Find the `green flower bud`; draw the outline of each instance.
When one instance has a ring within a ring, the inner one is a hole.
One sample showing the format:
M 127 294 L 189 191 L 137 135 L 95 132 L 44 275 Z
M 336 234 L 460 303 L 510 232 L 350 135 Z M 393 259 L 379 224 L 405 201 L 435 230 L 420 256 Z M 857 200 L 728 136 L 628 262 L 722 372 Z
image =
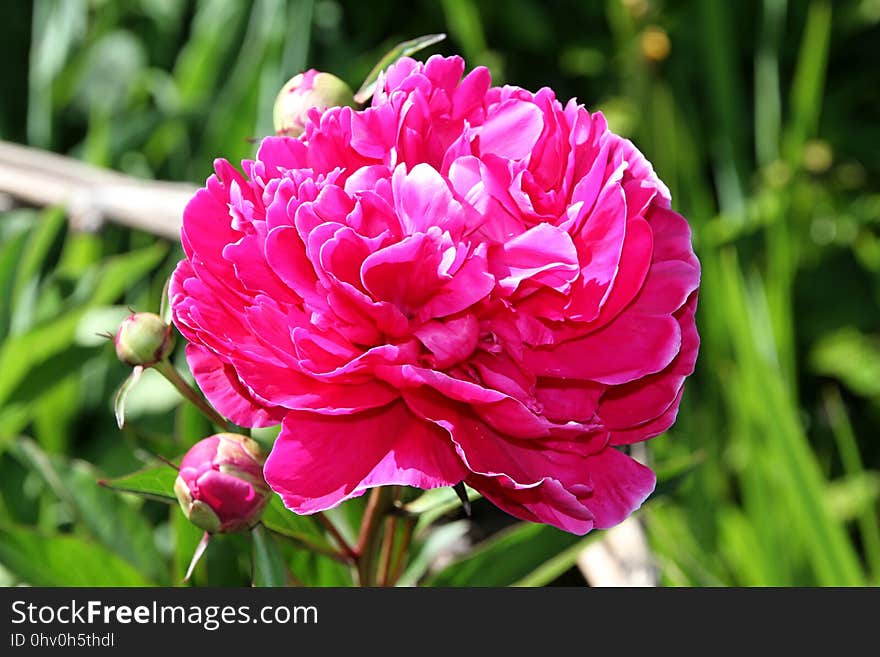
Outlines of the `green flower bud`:
M 133 366 L 149 367 L 166 358 L 172 351 L 174 344 L 174 337 L 171 331 L 171 325 L 164 322 L 158 315 L 144 312 L 132 314 L 123 321 L 114 339 L 117 355 L 121 361 Z
M 277 134 L 296 137 L 304 132 L 307 114 L 313 107 L 323 112 L 326 108 L 353 104 L 354 93 L 345 82 L 333 75 L 311 69 L 293 77 L 283 86 L 276 99 L 273 111 L 274 126 Z

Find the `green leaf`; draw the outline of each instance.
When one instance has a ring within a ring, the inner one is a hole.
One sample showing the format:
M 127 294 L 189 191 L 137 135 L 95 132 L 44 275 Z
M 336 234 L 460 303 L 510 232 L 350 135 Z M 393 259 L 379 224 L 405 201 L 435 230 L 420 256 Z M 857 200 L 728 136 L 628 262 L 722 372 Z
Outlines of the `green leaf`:
M 458 520 L 432 528 L 425 537 L 411 548 L 409 562 L 403 574 L 398 581 L 398 586 L 416 586 L 431 566 L 436 558 L 464 539 L 471 526 L 470 522 L 466 520 Z
M 28 230 L 20 230 L 12 234 L 3 234 L 0 243 L 0 338 L 7 334 L 12 304 L 12 291 L 15 275 L 23 246 L 28 236 Z M 10 222 L 9 215 L 3 215 L 4 222 Z
M 263 514 L 262 521 L 266 528 L 291 538 L 303 540 L 329 548 L 330 546 L 324 536 L 323 530 L 319 527 L 314 519 L 310 516 L 297 515 L 285 507 L 279 496 L 273 495 Z
M 349 587 L 353 585 L 353 569 L 347 565 L 328 557 L 303 548 L 288 542 L 279 545 L 285 559 L 293 574 L 307 586 L 330 587 Z
M 161 295 L 159 315 L 166 324 L 170 324 L 172 320 L 172 307 L 169 294 L 169 290 L 171 281 L 170 277 L 165 281 Z
M 374 94 L 375 85 L 380 73 L 400 58 L 412 55 L 421 50 L 446 39 L 446 34 L 440 33 L 421 36 L 398 44 L 385 54 L 368 74 L 364 82 L 354 97 L 355 102 L 363 104 Z
M 549 526 L 530 523 L 519 523 L 491 537 L 477 546 L 471 553 L 452 563 L 428 579 L 428 584 L 432 586 L 505 586 L 515 584 L 527 576 L 553 556 L 577 544 L 582 538 Z
M 600 533 L 594 532 L 546 561 L 529 573 L 511 585 L 518 587 L 535 587 L 546 586 L 559 577 L 575 565 L 580 554 L 589 543 L 599 539 Z
M 98 543 L 74 535 L 44 535 L 32 529 L 5 525 L 0 525 L 0 563 L 24 582 L 34 586 L 77 587 L 121 587 L 152 586 L 156 584 L 144 576 L 141 571 Z
M 72 461 L 48 455 L 34 441 L 22 440 L 18 443 L 18 455 L 38 472 L 57 496 L 70 507 L 80 526 L 87 530 L 95 539 L 149 576 L 154 581 L 160 582 L 164 579 L 165 567 L 164 562 L 155 544 L 152 527 L 139 509 L 124 499 L 102 488 L 98 482 L 98 476 L 90 464 L 82 461 Z
M 168 251 L 168 243 L 157 241 L 153 245 L 124 254 L 107 258 L 99 267 L 98 284 L 91 298 L 90 305 L 107 305 L 112 303 L 132 286 L 136 282 L 153 270 L 162 260 Z
M 175 469 L 167 464 L 149 467 L 128 475 L 116 478 L 100 480 L 99 484 L 115 491 L 137 494 L 149 498 L 169 502 L 176 500 L 173 488 L 177 473 Z
M 188 520 L 176 504 L 175 507 L 170 509 L 170 521 L 174 542 L 174 549 L 172 557 L 172 580 L 175 585 L 200 584 L 206 583 L 205 562 L 201 562 L 195 569 L 189 580 L 185 583 L 184 579 L 194 554 L 203 538 L 204 531 Z
M 427 490 L 414 500 L 405 505 L 406 512 L 419 516 L 416 532 L 429 526 L 444 515 L 462 507 L 462 503 L 454 489 L 450 486 Z M 465 486 L 469 502 L 474 502 L 482 497 L 478 492 L 469 487 Z
M 804 142 L 816 134 L 825 91 L 825 78 L 828 61 L 832 27 L 832 4 L 826 0 L 813 0 L 809 6 L 807 17 L 791 89 L 791 122 L 786 133 L 785 146 L 785 155 L 790 164 L 797 164 Z
M 190 447 L 200 440 L 212 434 L 213 430 L 210 421 L 204 416 L 200 410 L 190 403 L 180 403 L 175 411 L 175 434 L 181 446 L 185 448 Z
M 824 335 L 813 348 L 811 355 L 812 368 L 819 374 L 839 379 L 852 391 L 862 396 L 880 398 L 880 337 L 864 334 L 851 327 L 847 327 Z
M 7 340 L 0 347 L 0 408 L 17 387 L 26 382 L 30 371 L 70 348 L 76 336 L 76 330 L 87 309 L 96 305 L 107 305 L 114 301 L 133 284 L 155 267 L 167 252 L 168 247 L 163 242 L 128 254 L 109 258 L 95 271 L 98 281 L 89 301 L 46 323 Z
M 268 451 L 272 448 L 281 430 L 281 424 L 272 426 L 251 429 L 251 437 L 259 443 L 264 448 Z
M 114 412 L 117 422 L 117 426 L 122 429 L 125 423 L 125 405 L 126 399 L 129 393 L 135 386 L 144 372 L 143 366 L 135 366 L 129 375 L 121 385 L 115 396 L 114 403 Z
M 126 412 L 126 417 L 132 419 L 150 415 L 161 415 L 169 412 L 181 404 L 182 399 L 180 393 L 154 366 L 146 369 L 137 381 L 133 382 L 127 393 Z
M 115 305 L 113 306 L 99 306 L 90 309 L 83 314 L 76 328 L 75 337 L 75 343 L 80 346 L 87 347 L 93 347 L 100 346 L 108 342 L 107 334 L 112 336 L 116 334 L 122 321 L 132 312 L 127 306 Z
M 253 569 L 252 580 L 254 587 L 284 587 L 287 582 L 287 572 L 280 552 L 270 534 L 262 525 L 258 524 L 251 531 L 253 541 L 252 564 Z
M 865 471 L 859 449 L 859 444 L 845 406 L 838 389 L 834 387 L 825 392 L 825 408 L 845 472 L 849 478 L 873 477 L 875 481 L 873 495 L 870 500 L 861 510 L 858 515 L 858 524 L 866 560 L 875 579 L 880 578 L 880 525 L 877 521 L 876 508 L 877 487 L 876 482 L 877 473 Z
M 66 220 L 64 212 L 61 208 L 55 207 L 46 210 L 35 226 L 24 246 L 16 273 L 15 282 L 12 293 L 13 305 L 17 304 L 25 287 L 34 279 L 38 277 L 46 265 L 46 261 L 51 249 L 66 225 Z

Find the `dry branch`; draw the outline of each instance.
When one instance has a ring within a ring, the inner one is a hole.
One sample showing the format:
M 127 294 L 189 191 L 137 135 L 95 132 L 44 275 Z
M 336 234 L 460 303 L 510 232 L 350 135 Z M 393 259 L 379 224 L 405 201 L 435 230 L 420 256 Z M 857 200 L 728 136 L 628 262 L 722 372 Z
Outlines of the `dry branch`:
M 95 230 L 107 220 L 174 240 L 178 239 L 184 206 L 197 189 L 193 184 L 144 180 L 109 170 L 99 168 L 68 157 L 0 140 L 0 196 L 8 195 L 19 201 L 38 206 L 65 205 L 73 224 L 82 229 Z

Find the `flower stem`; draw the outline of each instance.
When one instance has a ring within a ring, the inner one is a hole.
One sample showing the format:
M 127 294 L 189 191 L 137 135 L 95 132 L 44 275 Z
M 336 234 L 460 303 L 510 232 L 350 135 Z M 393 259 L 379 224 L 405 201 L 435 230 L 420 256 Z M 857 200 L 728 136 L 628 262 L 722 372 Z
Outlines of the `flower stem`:
M 377 580 L 382 587 L 389 586 L 389 579 L 392 557 L 394 550 L 397 517 L 393 515 L 386 516 L 384 533 L 381 550 L 381 558 L 379 564 L 379 571 L 377 575 Z
M 411 542 L 416 518 L 411 517 L 407 517 L 404 526 L 401 541 L 388 581 L 388 586 L 394 586 L 402 575 L 407 559 L 406 559 Z
M 201 395 L 195 388 L 187 383 L 173 365 L 166 359 L 156 363 L 153 367 L 169 381 L 175 388 L 213 423 L 219 427 L 224 428 L 228 428 L 228 423 Z
M 356 550 L 358 555 L 357 566 L 359 582 L 360 586 L 365 587 L 373 586 L 375 582 L 374 578 L 373 565 L 377 540 L 377 530 L 381 523 L 381 519 L 391 507 L 393 498 L 393 492 L 389 486 L 381 486 L 372 489 L 362 521 Z
M 329 557 L 343 564 L 349 564 L 351 560 L 349 555 L 335 550 L 329 547 L 325 547 L 303 537 L 296 537 L 272 530 L 269 530 L 276 536 L 306 550 Z
M 317 512 L 315 517 L 325 528 L 331 535 L 346 558 L 351 561 L 356 562 L 359 556 L 355 551 L 348 543 L 331 520 L 323 512 Z

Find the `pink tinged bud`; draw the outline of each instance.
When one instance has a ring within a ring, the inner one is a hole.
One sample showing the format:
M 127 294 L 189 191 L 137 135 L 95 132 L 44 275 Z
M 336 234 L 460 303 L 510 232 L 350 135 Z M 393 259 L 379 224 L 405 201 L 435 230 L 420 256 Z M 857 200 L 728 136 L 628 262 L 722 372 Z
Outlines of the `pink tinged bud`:
M 259 521 L 263 510 L 270 498 L 271 492 L 263 477 L 262 471 L 265 458 L 258 444 L 251 439 L 237 434 L 220 433 L 201 440 L 189 450 L 182 460 L 174 489 L 183 512 L 191 522 L 210 533 L 242 531 L 251 527 Z
M 310 108 L 316 108 L 322 112 L 328 108 L 353 104 L 354 93 L 347 84 L 332 74 L 320 72 L 312 69 L 293 77 L 283 86 L 276 99 L 273 111 L 274 126 L 277 134 L 296 137 L 304 132 L 306 118 Z
M 117 355 L 121 361 L 133 366 L 149 367 L 168 357 L 174 346 L 174 337 L 171 331 L 171 325 L 165 322 L 157 314 L 144 312 L 132 314 L 123 321 L 114 339 Z

